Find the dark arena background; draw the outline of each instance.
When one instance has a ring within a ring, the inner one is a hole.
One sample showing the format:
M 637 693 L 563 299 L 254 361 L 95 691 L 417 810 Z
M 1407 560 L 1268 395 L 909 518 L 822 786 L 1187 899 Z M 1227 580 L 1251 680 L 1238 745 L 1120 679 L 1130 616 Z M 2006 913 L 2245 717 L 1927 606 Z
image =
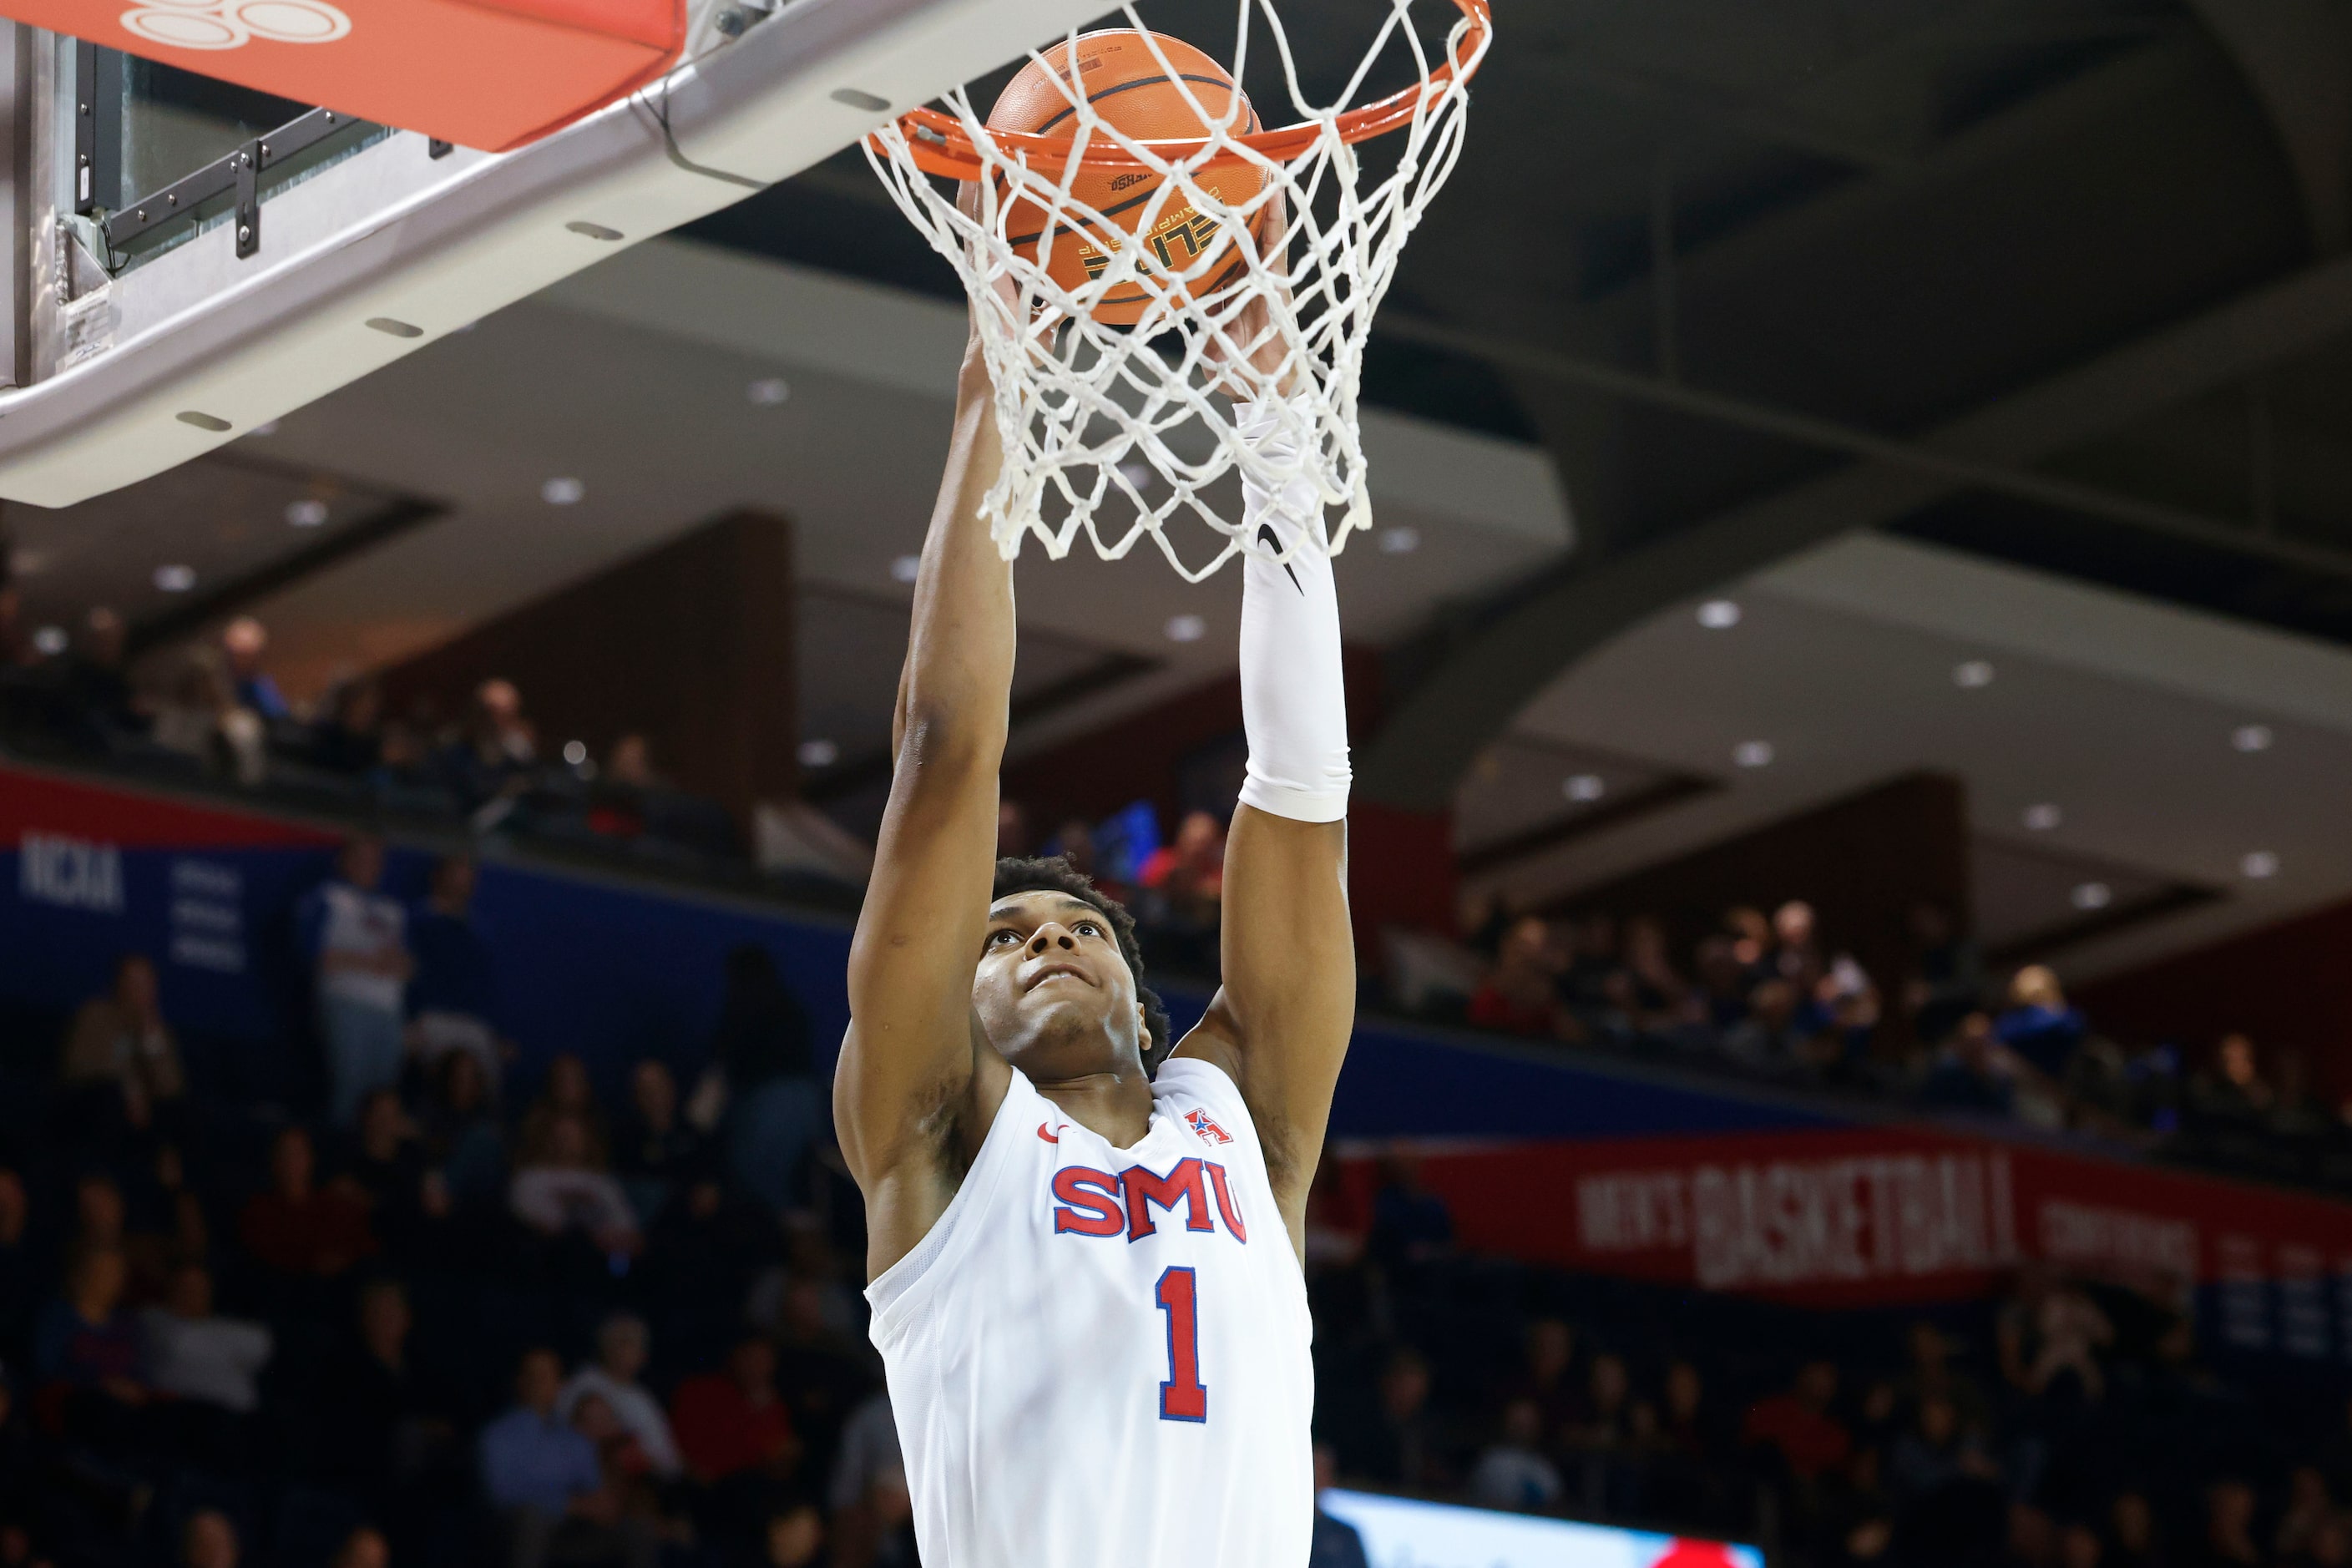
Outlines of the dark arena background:
M 1507 0 L 1465 145 L 1371 331 L 1361 419 L 1376 522 L 1339 557 L 1355 778 L 1349 854 L 1361 995 L 1306 1232 L 1324 1509 L 1369 1568 L 2343 1568 L 2352 1551 L 2352 11 L 2333 0 Z M 845 126 L 782 177 L 720 183 L 639 234 L 582 219 L 498 304 L 422 330 L 374 304 L 350 358 L 257 421 L 181 412 L 68 486 L 26 466 L 114 440 L 102 420 L 10 434 L 7 398 L 80 395 L 161 331 L 157 292 L 237 289 L 230 230 L 257 213 L 259 265 L 394 153 L 434 178 L 527 166 L 377 125 L 174 242 L 140 207 L 307 107 L 15 24 L 14 362 L 0 412 L 0 1568 L 893 1568 L 916 1563 L 902 1459 L 866 1323 L 863 1212 L 831 1124 L 849 945 L 892 773 L 891 715 L 967 319 L 957 278 L 895 209 Z M 1000 849 L 1066 855 L 1136 910 L 1146 962 L 1181 1029 L 1216 989 L 1221 854 L 1243 773 L 1235 573 L 1188 586 L 1148 547 L 1117 563 L 1024 553 Z M 1367 6 L 1303 0 L 1284 8 L 1309 72 L 1344 68 Z M 690 15 L 746 50 L 820 0 Z M 1233 5 L 1173 0 L 1147 19 L 1207 45 L 1231 34 Z M 72 143 L 57 83 L 80 59 L 109 131 Z M 1080 12 L 964 63 L 984 93 Z M 43 184 L 78 144 L 103 165 L 88 202 Z

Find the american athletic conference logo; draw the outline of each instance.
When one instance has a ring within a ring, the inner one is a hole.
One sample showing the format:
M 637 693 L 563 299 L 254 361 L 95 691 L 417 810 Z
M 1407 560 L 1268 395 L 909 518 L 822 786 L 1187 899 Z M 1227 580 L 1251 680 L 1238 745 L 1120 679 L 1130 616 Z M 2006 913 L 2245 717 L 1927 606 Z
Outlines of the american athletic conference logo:
M 148 0 L 120 17 L 123 28 L 149 43 L 186 49 L 215 50 L 236 48 L 256 38 L 289 44 L 323 44 L 341 39 L 352 30 L 349 16 L 327 0 Z

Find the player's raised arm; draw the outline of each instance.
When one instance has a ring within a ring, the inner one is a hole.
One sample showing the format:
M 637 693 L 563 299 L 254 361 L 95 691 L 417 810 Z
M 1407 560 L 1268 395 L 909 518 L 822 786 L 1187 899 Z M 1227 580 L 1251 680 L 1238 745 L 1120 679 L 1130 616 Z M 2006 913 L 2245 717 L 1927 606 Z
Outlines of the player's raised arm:
M 1016 637 L 1010 563 L 1002 559 L 977 509 L 1002 463 L 986 368 L 975 337 L 960 374 L 952 444 L 917 577 L 909 644 L 894 724 L 895 771 L 869 885 L 850 953 L 848 978 L 852 1018 L 835 1079 L 835 1118 L 845 1158 L 868 1202 L 870 1273 L 878 1274 L 920 1241 L 953 1195 L 957 1178 L 1003 1092 L 1007 1068 L 994 1054 L 979 1048 L 972 1016 L 972 978 L 988 912 L 994 868 L 999 769 L 1005 742 Z
M 1234 1073 L 1248 1100 L 1293 1244 L 1302 1247 L 1305 1198 L 1321 1148 L 1332 1094 L 1352 1028 L 1356 984 L 1354 953 L 1346 892 L 1346 808 L 1350 780 L 1337 596 L 1314 486 L 1294 481 L 1278 493 L 1245 481 L 1245 528 L 1259 545 L 1289 552 L 1310 530 L 1314 540 L 1281 565 L 1254 553 L 1245 558 L 1239 666 L 1249 764 L 1228 841 L 1223 879 L 1221 955 L 1223 985 L 1203 1023 L 1180 1049 L 1218 1061 Z M 1234 411 L 1244 436 L 1281 465 L 1313 422 L 1286 422 L 1276 399 Z M 1261 340 L 1260 352 L 1278 360 L 1279 347 Z

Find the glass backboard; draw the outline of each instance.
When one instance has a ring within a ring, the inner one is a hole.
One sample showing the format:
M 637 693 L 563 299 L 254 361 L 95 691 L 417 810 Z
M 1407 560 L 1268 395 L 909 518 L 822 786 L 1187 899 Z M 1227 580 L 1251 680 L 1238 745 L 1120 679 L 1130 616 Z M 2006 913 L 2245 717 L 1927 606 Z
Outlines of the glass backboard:
M 719 209 L 848 146 L 886 119 L 1087 21 L 1103 0 L 697 0 L 683 62 L 652 85 L 518 151 L 492 154 L 22 25 L 0 26 L 0 84 L 15 153 L 4 205 L 16 232 L 0 344 L 0 500 L 65 506 L 184 462 L 627 246 Z

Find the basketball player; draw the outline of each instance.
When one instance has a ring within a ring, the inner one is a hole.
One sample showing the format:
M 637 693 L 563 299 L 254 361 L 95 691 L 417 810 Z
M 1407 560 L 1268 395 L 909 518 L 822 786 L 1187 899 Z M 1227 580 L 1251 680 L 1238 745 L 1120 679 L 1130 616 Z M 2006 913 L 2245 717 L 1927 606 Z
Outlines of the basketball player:
M 1170 1049 L 1168 1018 L 1143 981 L 1130 916 L 1058 860 L 997 859 L 998 784 L 1016 647 L 1013 578 L 977 510 L 1001 463 L 987 370 L 976 338 L 961 369 L 952 444 L 921 561 L 895 723 L 896 773 L 848 970 L 853 1016 L 835 1083 L 842 1149 L 867 1202 L 872 1336 L 886 1362 L 924 1563 L 937 1568 L 1296 1568 L 1307 1563 L 1313 1521 L 1310 1324 L 1301 1269 L 1304 1208 L 1352 1021 L 1356 973 L 1343 882 L 1348 763 L 1337 605 L 1329 562 L 1311 546 L 1285 566 L 1245 557 L 1240 664 L 1249 765 L 1230 834 L 1223 886 L 1222 986 L 1200 1025 Z M 1244 521 L 1253 537 L 1285 547 L 1322 522 L 1309 485 L 1247 491 Z M 1245 437 L 1279 441 L 1266 408 L 1234 411 Z

